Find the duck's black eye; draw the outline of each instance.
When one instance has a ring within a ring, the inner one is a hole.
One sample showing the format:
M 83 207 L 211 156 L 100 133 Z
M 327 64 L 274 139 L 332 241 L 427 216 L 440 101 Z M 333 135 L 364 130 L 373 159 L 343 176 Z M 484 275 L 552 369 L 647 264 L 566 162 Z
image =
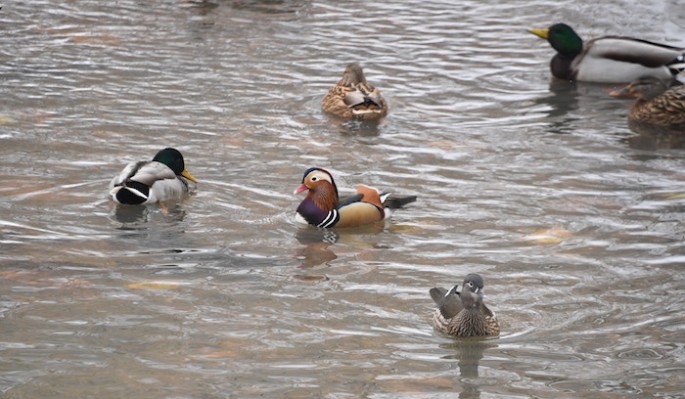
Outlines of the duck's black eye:
M 314 176 L 312 178 L 311 176 L 311 181 L 314 182 L 318 180 L 318 178 Z

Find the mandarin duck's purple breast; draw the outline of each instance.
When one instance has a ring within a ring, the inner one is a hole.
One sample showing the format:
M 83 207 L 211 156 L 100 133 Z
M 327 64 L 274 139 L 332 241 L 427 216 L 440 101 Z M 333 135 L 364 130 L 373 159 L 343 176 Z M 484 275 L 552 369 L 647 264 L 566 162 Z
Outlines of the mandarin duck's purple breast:
M 328 211 L 321 208 L 308 196 L 300 204 L 297 209 L 297 213 L 303 217 L 308 224 L 314 225 L 320 227 L 327 227 L 324 225 L 337 222 L 338 216 L 337 210 Z

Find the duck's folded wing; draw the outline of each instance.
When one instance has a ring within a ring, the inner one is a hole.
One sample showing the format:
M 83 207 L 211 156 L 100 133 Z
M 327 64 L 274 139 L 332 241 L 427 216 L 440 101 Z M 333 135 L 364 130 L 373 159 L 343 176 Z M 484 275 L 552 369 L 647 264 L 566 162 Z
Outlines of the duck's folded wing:
M 143 161 L 138 162 L 132 162 L 127 165 L 120 173 L 113 178 L 110 184 L 110 188 L 122 185 L 126 181 L 136 174 L 136 173 L 142 166 L 149 162 Z
M 159 162 L 154 161 L 146 163 L 140 167 L 138 169 L 134 175 L 129 178 L 132 180 L 151 186 L 156 182 L 161 180 L 170 179 L 176 180 L 177 177 L 173 171 L 167 166 Z
M 633 63 L 642 65 L 653 68 L 670 64 L 678 61 L 678 57 L 682 57 L 685 49 L 661 44 L 633 38 L 609 36 L 589 41 L 587 47 L 587 55 L 594 57 L 605 58 L 617 61 Z
M 448 290 L 441 287 L 434 287 L 429 290 L 431 297 L 438 306 L 445 296 L 447 294 Z
M 428 291 L 432 298 L 437 305 L 440 312 L 445 319 L 449 319 L 456 316 L 464 308 L 459 297 L 459 293 L 456 286 L 450 290 L 439 287 L 434 287 Z
M 343 206 L 339 205 L 337 209 L 339 213 L 339 220 L 336 226 L 339 227 L 344 227 L 359 226 L 377 222 L 383 219 L 384 216 L 383 211 L 374 205 L 366 202 L 352 202 Z

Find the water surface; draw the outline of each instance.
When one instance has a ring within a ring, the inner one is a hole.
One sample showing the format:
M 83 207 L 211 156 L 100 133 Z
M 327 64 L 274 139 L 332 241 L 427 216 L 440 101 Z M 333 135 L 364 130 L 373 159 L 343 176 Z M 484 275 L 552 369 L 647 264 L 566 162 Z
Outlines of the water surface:
M 629 103 L 606 95 L 612 87 L 552 81 L 547 67 L 553 50 L 525 30 L 565 20 L 586 37 L 619 33 L 685 46 L 683 7 L 676 0 L 580 2 L 567 6 L 532 0 L 502 4 L 496 1 L 432 2 L 191 1 L 103 2 L 76 0 L 60 4 L 42 1 L 3 4 L 0 55 L 0 178 L 0 393 L 7 398 L 79 397 L 214 398 L 237 397 L 434 398 L 457 394 L 464 398 L 680 398 L 685 381 L 684 277 L 685 152 L 636 139 L 625 121 Z M 299 198 L 291 194 L 311 165 L 330 169 L 343 193 L 360 182 L 420 197 L 417 203 L 395 213 L 387 224 L 332 234 L 297 226 L 291 219 Z M 168 207 L 115 207 L 106 197 L 108 181 L 129 161 L 149 158 L 166 145 L 179 148 L 200 184 L 195 196 Z M 454 285 L 472 271 L 485 276 L 487 302 L 499 315 L 503 333 L 499 339 L 455 341 L 431 331 L 429 287 Z M 361 61 L 370 82 L 381 88 L 392 109 L 380 126 L 335 121 L 320 113 L 320 99 L 351 61 Z

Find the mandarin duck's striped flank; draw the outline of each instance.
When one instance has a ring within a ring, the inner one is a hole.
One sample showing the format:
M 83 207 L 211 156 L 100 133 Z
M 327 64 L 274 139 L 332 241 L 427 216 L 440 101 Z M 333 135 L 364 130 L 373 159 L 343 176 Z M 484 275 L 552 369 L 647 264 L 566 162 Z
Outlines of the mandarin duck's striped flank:
M 616 97 L 633 97 L 637 99 L 628 113 L 628 123 L 653 126 L 667 129 L 671 131 L 685 132 L 685 86 L 676 86 L 669 88 L 667 83 L 653 77 L 645 76 L 635 80 L 625 87 L 617 91 L 613 91 L 609 94 Z
M 564 80 L 603 83 L 627 83 L 641 76 L 653 76 L 663 80 L 673 80 L 676 75 L 685 69 L 685 49 L 647 41 L 630 37 L 614 36 L 608 36 L 591 39 L 584 43 L 578 34 L 569 26 L 559 22 L 545 29 L 530 29 L 529 32 L 548 41 L 557 52 L 550 62 L 550 68 L 553 76 Z
M 307 196 L 298 206 L 296 216 L 299 221 L 321 228 L 344 227 L 354 227 L 374 223 L 382 220 L 387 217 L 390 209 L 401 207 L 416 200 L 416 196 L 398 197 L 388 198 L 389 194 L 382 193 L 375 188 L 363 185 L 357 186 L 355 195 L 340 199 L 335 181 L 329 172 L 320 168 L 310 168 L 305 172 L 301 183 L 293 193 L 296 194 L 307 191 Z
M 468 274 L 464 281 L 460 292 L 457 285 L 448 290 L 441 288 L 432 288 L 429 293 L 437 306 L 434 312 L 432 321 L 434 328 L 442 333 L 456 337 L 485 336 L 497 336 L 500 332 L 499 324 L 496 315 L 483 302 L 483 278 L 477 274 Z
M 357 119 L 371 121 L 379 120 L 388 114 L 388 105 L 378 89 L 366 81 L 362 68 L 358 63 L 351 63 L 346 68 L 340 81 L 328 91 L 322 102 L 322 110 L 328 113 L 346 119 Z
M 181 200 L 189 191 L 189 181 L 198 182 L 185 168 L 183 156 L 178 150 L 171 148 L 166 148 L 156 154 L 152 161 L 144 161 L 129 163 L 110 183 L 110 195 L 115 202 L 132 205 L 153 203 L 172 200 Z

